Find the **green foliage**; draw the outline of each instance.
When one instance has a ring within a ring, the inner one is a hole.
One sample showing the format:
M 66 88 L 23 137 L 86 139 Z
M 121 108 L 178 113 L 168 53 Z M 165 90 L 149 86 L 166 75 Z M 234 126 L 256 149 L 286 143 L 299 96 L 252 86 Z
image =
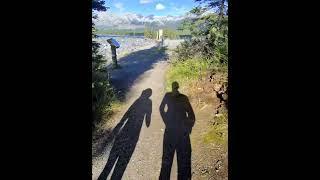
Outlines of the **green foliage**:
M 102 29 L 104 30 L 98 29 L 96 33 L 96 34 L 100 34 L 115 35 L 131 35 L 140 36 L 144 35 L 144 29 L 142 28 L 138 29 Z
M 220 114 L 214 118 L 214 125 L 210 127 L 210 130 L 204 136 L 204 143 L 213 143 L 219 146 L 226 147 L 227 147 L 228 131 L 228 118 L 227 113 L 223 113 L 225 114 Z
M 108 77 L 106 76 L 106 72 L 100 71 L 95 71 L 95 73 L 93 73 L 92 92 L 92 105 L 93 117 L 95 121 L 100 121 L 102 116 L 104 113 L 108 113 L 110 111 L 111 103 L 112 101 L 116 100 L 113 89 L 109 83 Z
M 171 89 L 171 85 L 173 81 L 178 81 L 180 84 L 180 86 L 188 85 L 189 82 L 198 78 L 207 70 L 210 69 L 211 63 L 210 65 L 210 61 L 197 58 L 192 58 L 194 59 L 189 59 L 182 62 L 177 60 L 172 63 L 172 66 L 168 71 L 166 75 L 166 87 L 168 91 Z
M 181 29 L 175 30 L 177 29 L 164 28 L 163 31 L 163 36 L 164 38 L 173 39 L 178 39 L 183 36 L 191 35 L 191 34 L 190 30 L 186 29 Z M 145 28 L 144 31 L 144 35 L 146 38 L 155 39 L 157 38 L 157 35 L 158 29 L 155 30 L 150 28 Z
M 227 73 L 228 55 L 228 17 L 224 16 L 220 21 L 217 14 L 209 14 L 208 15 L 200 17 L 194 20 L 185 21 L 179 30 L 189 29 L 193 38 L 185 41 L 178 46 L 175 51 L 176 56 L 176 60 L 173 64 L 172 68 L 169 70 L 167 78 L 170 84 L 170 80 L 176 79 L 180 82 L 186 81 L 187 82 L 198 77 L 203 73 L 207 71 L 220 71 L 224 73 Z M 202 11 L 198 9 L 196 12 Z
M 196 0 L 196 2 L 200 2 L 205 7 L 199 6 L 191 10 L 191 13 L 197 17 L 195 18 L 185 20 L 177 30 L 182 31 L 189 30 L 192 37 L 192 39 L 185 41 L 178 46 L 175 51 L 176 59 L 173 63 L 167 74 L 166 81 L 166 86 L 167 90 L 170 90 L 170 86 L 173 81 L 178 81 L 181 87 L 186 87 L 193 81 L 201 78 L 209 72 L 221 73 L 223 77 L 227 74 L 228 56 L 228 17 L 225 13 L 227 9 L 225 5 L 226 0 Z M 219 114 L 214 118 L 214 125 L 209 127 L 209 131 L 203 136 L 204 143 L 211 143 L 226 148 L 227 146 L 228 117 L 226 112 Z M 203 15 L 206 10 L 216 8 L 218 9 L 218 13 L 214 13 Z
M 107 7 L 104 6 L 105 1 L 103 0 L 92 0 L 92 10 L 101 11 L 106 11 Z
M 226 7 L 227 0 L 195 0 L 203 5 L 196 7 L 189 12 L 197 16 L 196 18 L 185 20 L 182 25 L 179 29 L 186 30 L 184 29 L 189 29 L 193 37 L 192 39 L 181 44 L 176 50 L 179 60 L 182 61 L 189 59 L 195 56 L 199 56 L 205 59 L 209 59 L 213 63 L 219 63 L 222 65 L 227 66 L 228 60 L 228 16 L 225 15 L 227 10 L 227 5 Z M 217 7 L 219 11 L 218 14 L 214 13 L 203 15 L 203 13 L 209 9 L 213 9 Z
M 195 0 L 195 2 L 197 2 L 203 5 L 204 5 L 205 9 L 217 9 L 217 11 L 219 15 L 219 16 L 225 14 L 225 15 L 227 14 L 227 10 L 228 6 L 227 7 L 228 1 L 229 0 Z
M 110 84 L 109 83 L 108 73 L 106 69 L 102 69 L 102 64 L 105 60 L 104 61 L 103 56 L 98 53 L 98 51 L 100 44 L 94 41 L 92 41 L 92 113 L 94 122 L 101 120 L 102 114 L 106 112 L 110 111 L 110 105 L 111 103 L 115 98 L 113 90 Z M 104 1 L 98 0 L 93 0 L 92 5 L 92 10 L 103 11 L 107 9 L 104 5 Z M 94 26 L 94 24 L 92 24 L 92 38 L 96 37 L 96 30 Z M 97 17 L 92 17 L 95 18 Z
M 146 38 L 155 39 L 157 38 L 157 31 L 150 28 L 145 28 L 144 31 L 144 35 Z
M 163 34 L 164 38 L 173 39 L 177 39 L 177 31 L 173 29 L 167 29 L 169 28 L 163 30 Z
M 208 59 L 214 63 L 218 62 L 226 66 L 228 62 L 228 16 L 223 16 L 221 20 L 216 14 L 210 14 L 200 17 L 195 20 L 191 20 L 184 22 L 184 28 L 189 28 L 190 32 L 193 37 L 192 39 L 184 42 L 179 46 L 177 47 L 176 52 L 179 60 L 182 61 L 198 56 L 202 57 L 202 59 Z
M 131 29 L 97 29 L 93 30 L 96 32 L 93 34 L 110 35 L 130 35 L 143 36 L 143 34 L 146 38 L 155 39 L 157 38 L 157 35 L 158 29 L 154 29 L 146 27 L 147 28 Z M 166 38 L 173 39 L 177 39 L 181 36 L 184 36 L 191 35 L 191 33 L 189 29 L 181 29 L 177 30 L 168 28 L 164 28 L 166 29 L 163 29 L 163 36 Z

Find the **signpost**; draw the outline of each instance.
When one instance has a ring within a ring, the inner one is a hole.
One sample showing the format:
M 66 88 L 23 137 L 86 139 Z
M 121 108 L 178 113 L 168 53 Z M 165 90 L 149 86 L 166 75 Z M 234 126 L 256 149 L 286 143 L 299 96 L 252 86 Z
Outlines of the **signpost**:
M 118 68 L 119 67 L 117 63 L 117 59 L 116 48 L 119 48 L 120 46 L 120 45 L 115 39 L 111 38 L 106 41 L 110 44 L 111 48 L 112 57 L 113 65 L 114 68 Z

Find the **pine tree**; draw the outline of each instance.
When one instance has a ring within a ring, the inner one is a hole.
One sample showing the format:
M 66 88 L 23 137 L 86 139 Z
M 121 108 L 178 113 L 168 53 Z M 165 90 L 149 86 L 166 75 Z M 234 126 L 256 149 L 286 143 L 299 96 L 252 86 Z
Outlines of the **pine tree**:
M 108 74 L 106 69 L 102 69 L 102 65 L 105 61 L 102 55 L 98 53 L 99 48 L 100 44 L 93 40 L 92 43 L 92 106 L 93 120 L 95 121 L 99 121 L 104 110 L 107 109 L 110 104 L 110 102 L 114 95 L 113 96 L 113 91 L 109 83 Z M 92 3 L 92 10 L 95 11 L 106 11 L 107 9 L 108 8 L 104 6 L 104 1 L 102 0 L 93 0 Z M 92 22 L 92 38 L 96 38 L 96 30 L 93 21 Z M 98 16 L 94 16 L 91 18 L 96 19 L 97 17 Z

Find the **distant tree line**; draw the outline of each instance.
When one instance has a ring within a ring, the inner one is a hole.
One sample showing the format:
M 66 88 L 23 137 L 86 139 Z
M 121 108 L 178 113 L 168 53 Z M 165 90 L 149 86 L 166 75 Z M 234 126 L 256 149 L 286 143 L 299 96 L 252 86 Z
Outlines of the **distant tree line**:
M 139 36 L 143 36 L 144 34 L 144 29 L 142 28 L 138 28 L 140 29 L 106 29 L 100 30 L 100 29 L 95 33 L 99 34 L 116 35 L 122 35 Z
M 145 36 L 146 38 L 155 39 L 157 38 L 157 33 L 159 29 L 160 28 L 144 27 L 146 28 L 130 29 L 100 29 L 96 30 L 96 34 L 111 35 L 120 35 L 139 36 Z M 182 30 L 170 28 L 163 28 L 163 34 L 164 38 L 173 39 L 178 39 L 183 38 L 186 36 L 190 36 L 191 34 L 192 33 L 188 30 Z
M 163 31 L 163 37 L 166 39 L 179 39 L 185 36 L 191 35 L 190 31 L 184 30 L 186 31 L 181 30 L 181 31 L 176 29 L 166 28 L 164 28 Z M 155 39 L 157 38 L 157 33 L 159 29 L 157 29 L 145 28 L 144 33 L 144 35 L 146 38 Z

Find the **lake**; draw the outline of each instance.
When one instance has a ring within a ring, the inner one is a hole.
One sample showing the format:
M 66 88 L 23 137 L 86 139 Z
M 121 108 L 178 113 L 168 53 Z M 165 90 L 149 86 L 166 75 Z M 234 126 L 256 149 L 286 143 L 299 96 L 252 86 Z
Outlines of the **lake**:
M 120 37 L 131 38 L 144 38 L 143 34 L 142 36 L 140 35 L 135 36 L 131 35 L 111 35 L 101 34 L 97 34 L 98 38 L 116 38 Z

